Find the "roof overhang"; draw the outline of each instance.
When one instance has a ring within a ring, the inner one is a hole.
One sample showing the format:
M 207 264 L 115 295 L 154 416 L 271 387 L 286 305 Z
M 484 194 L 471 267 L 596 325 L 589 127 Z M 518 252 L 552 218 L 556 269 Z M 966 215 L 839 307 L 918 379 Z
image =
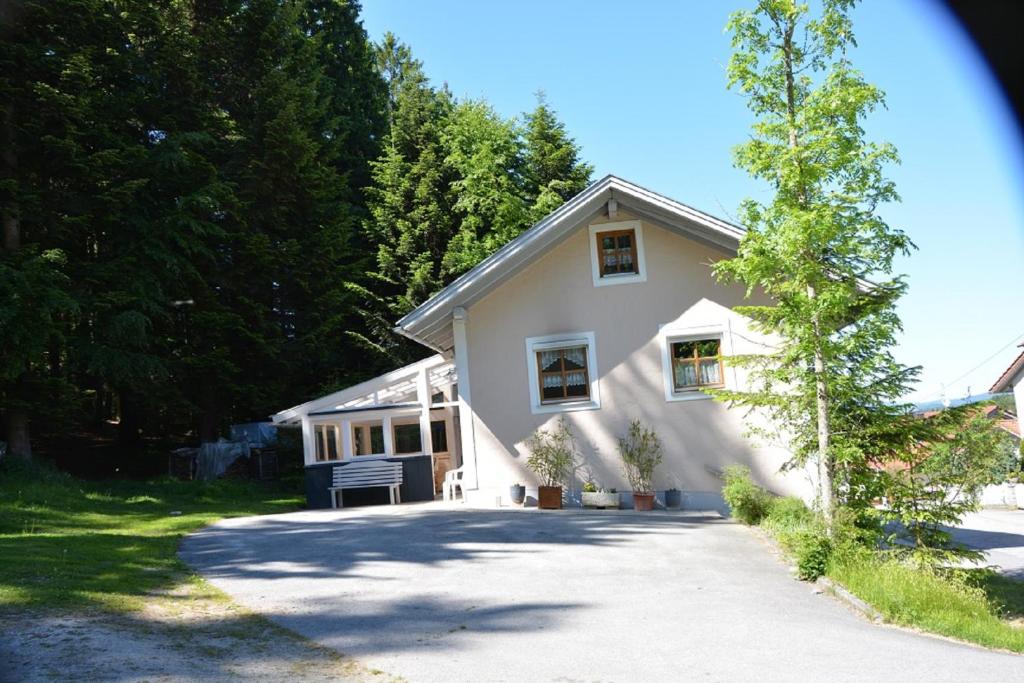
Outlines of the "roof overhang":
M 452 322 L 453 311 L 458 307 L 468 308 L 525 268 L 544 252 L 560 243 L 580 226 L 603 214 L 608 201 L 614 199 L 621 209 L 642 219 L 721 251 L 726 256 L 734 256 L 745 229 L 616 177 L 609 175 L 594 183 L 512 241 L 507 244 L 398 321 L 394 331 L 444 354 L 449 353 L 454 345 Z
M 431 375 L 438 382 L 453 380 L 454 368 L 452 362 L 440 355 L 435 355 L 355 385 L 276 413 L 271 418 L 275 426 L 292 426 L 300 424 L 304 417 L 375 410 L 398 409 L 420 404 L 399 400 L 410 392 L 410 386 L 420 372 L 428 372 L 428 386 L 432 386 Z
M 1010 365 L 990 388 L 990 393 L 1000 393 L 1010 391 L 1020 378 L 1024 370 L 1024 352 L 1022 352 Z

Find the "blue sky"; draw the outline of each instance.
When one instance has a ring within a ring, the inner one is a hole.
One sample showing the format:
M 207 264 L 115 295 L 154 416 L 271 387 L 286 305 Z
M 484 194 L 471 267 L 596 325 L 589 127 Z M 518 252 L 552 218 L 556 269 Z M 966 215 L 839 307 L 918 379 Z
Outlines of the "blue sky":
M 536 90 L 543 90 L 595 169 L 595 178 L 612 173 L 716 215 L 731 219 L 743 197 L 767 198 L 767 189 L 732 167 L 730 149 L 746 137 L 752 119 L 741 96 L 725 89 L 725 68 L 731 49 L 723 30 L 729 11 L 754 2 L 553 0 L 505 2 L 364 0 L 363 23 L 374 41 L 390 30 L 411 46 L 435 84 L 446 83 L 457 96 L 487 99 L 500 113 L 510 117 L 534 107 Z M 909 277 L 910 291 L 899 306 L 905 329 L 896 356 L 903 362 L 925 368 L 913 400 L 938 399 L 944 387 L 950 399 L 984 392 L 1020 350 L 1015 344 L 1024 341 L 1024 144 L 1011 112 L 981 56 L 943 6 L 933 0 L 867 2 L 853 13 L 859 47 L 853 55 L 855 64 L 888 95 L 888 109 L 875 113 L 866 124 L 870 138 L 895 143 L 904 161 L 890 172 L 904 201 L 881 211 L 888 222 L 905 230 L 920 249 L 897 265 Z

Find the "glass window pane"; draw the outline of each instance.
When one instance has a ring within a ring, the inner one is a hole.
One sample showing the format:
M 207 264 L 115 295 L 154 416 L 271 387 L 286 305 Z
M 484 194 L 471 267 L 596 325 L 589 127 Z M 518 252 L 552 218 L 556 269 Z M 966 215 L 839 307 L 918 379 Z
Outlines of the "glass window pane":
M 370 436 L 371 446 L 373 454 L 384 454 L 385 452 L 383 427 L 380 423 L 370 428 Z
M 700 356 L 705 357 L 717 356 L 719 352 L 719 340 L 703 340 L 698 343 L 698 347 Z
M 719 360 L 700 360 L 700 383 L 705 385 L 714 384 L 721 384 L 721 378 Z
M 619 249 L 630 250 L 632 245 L 632 234 L 627 234 L 618 236 L 617 241 L 617 245 Z
M 383 423 L 378 420 L 372 422 L 352 423 L 352 436 L 353 454 L 357 456 L 374 455 L 384 455 Z
M 448 451 L 446 422 L 443 420 L 436 420 L 431 422 L 431 427 L 432 449 L 435 453 L 443 453 Z
M 338 451 L 335 425 L 325 425 L 325 434 L 327 445 L 327 459 L 334 460 L 338 459 Z
M 566 394 L 570 397 L 585 397 L 589 395 L 589 389 L 585 372 L 573 372 L 566 375 Z
M 572 370 L 581 369 L 586 367 L 586 347 L 575 347 L 564 350 L 564 362 L 566 370 Z
M 683 388 L 692 387 L 697 385 L 696 369 L 693 361 L 675 361 L 674 368 L 675 384 L 676 388 Z
M 601 245 L 603 250 L 613 250 L 615 247 L 615 241 L 614 237 L 610 236 L 605 236 L 601 238 Z
M 422 445 L 420 433 L 420 426 L 417 422 L 412 424 L 402 424 L 394 426 L 394 447 L 395 453 L 401 454 L 422 452 Z
M 561 351 L 557 350 L 540 351 L 538 355 L 540 362 L 540 367 L 542 372 L 560 371 L 562 368 L 562 356 Z
M 564 398 L 564 390 L 559 377 L 556 385 L 548 385 L 547 381 L 542 388 L 542 400 L 549 400 Z
M 316 461 L 321 461 L 325 459 L 323 436 L 323 425 L 315 425 L 314 429 L 315 451 L 315 457 Z
M 696 346 L 694 342 L 676 342 L 672 344 L 673 354 L 673 358 L 693 358 L 694 356 Z

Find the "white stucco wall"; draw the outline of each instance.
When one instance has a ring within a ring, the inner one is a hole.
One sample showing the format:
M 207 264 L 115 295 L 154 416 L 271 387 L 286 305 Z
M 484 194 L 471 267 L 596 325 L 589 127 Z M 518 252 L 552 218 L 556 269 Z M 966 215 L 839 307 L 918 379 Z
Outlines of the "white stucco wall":
M 645 282 L 594 287 L 587 224 L 581 224 L 571 236 L 468 310 L 467 339 L 479 482 L 482 497 L 507 493 L 508 486 L 519 481 L 534 486 L 538 482 L 526 466 L 525 439 L 540 426 L 551 426 L 563 414 L 574 428 L 585 461 L 579 479 L 591 478 L 603 485 L 628 491 L 615 443 L 634 416 L 656 429 L 665 446 L 665 461 L 656 474 L 655 485 L 660 491 L 674 485 L 686 491 L 719 492 L 722 483 L 710 472 L 736 462 L 749 465 L 761 483 L 779 493 L 809 496 L 811 488 L 804 471 L 780 475 L 778 469 L 789 456 L 783 449 L 745 439 L 745 412 L 712 400 L 666 401 L 659 327 L 667 324 L 675 328 L 713 327 L 722 331 L 724 353 L 762 353 L 769 341 L 749 329 L 746 320 L 730 309 L 744 302 L 742 287 L 721 285 L 714 279 L 709 265 L 723 256 L 720 252 L 644 221 L 643 230 L 647 277 Z M 592 331 L 595 336 L 601 407 L 595 410 L 533 415 L 527 375 L 526 337 Z M 736 387 L 745 380 L 737 369 L 725 367 L 727 386 Z M 633 218 L 620 212 L 617 221 Z

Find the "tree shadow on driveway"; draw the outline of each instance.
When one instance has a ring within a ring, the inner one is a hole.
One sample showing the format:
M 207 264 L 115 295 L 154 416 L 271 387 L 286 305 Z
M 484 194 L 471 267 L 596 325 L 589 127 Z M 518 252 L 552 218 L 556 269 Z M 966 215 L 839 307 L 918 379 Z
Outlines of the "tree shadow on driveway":
M 625 511 L 605 513 L 497 511 L 410 507 L 329 511 L 226 520 L 185 538 L 179 555 L 220 588 L 279 623 L 322 642 L 333 643 L 347 655 L 439 647 L 457 649 L 468 639 L 485 633 L 537 631 L 551 627 L 575 611 L 589 608 L 579 600 L 550 600 L 558 591 L 540 591 L 550 599 L 539 599 L 530 587 L 534 581 L 573 579 L 573 558 L 660 536 L 667 529 L 679 531 L 711 523 L 729 524 L 716 515 L 657 513 L 641 515 Z M 548 550 L 557 550 L 556 561 L 545 556 Z

